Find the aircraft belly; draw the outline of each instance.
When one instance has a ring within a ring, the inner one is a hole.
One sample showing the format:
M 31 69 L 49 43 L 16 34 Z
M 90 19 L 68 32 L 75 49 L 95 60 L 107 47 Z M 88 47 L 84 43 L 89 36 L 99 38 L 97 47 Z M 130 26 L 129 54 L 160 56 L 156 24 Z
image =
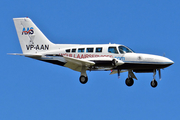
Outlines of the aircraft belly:
M 40 60 L 46 62 L 47 62 L 58 65 L 63 66 L 67 63 L 65 63 L 57 60 Z
M 160 64 L 154 63 L 155 64 L 151 63 L 153 64 L 143 63 L 124 63 L 124 64 L 117 67 L 119 69 L 125 69 L 140 70 L 145 70 L 156 69 L 160 69 L 170 66 L 170 64 L 162 64 L 158 63 Z
M 104 66 L 102 67 L 111 66 L 112 68 L 112 61 L 92 61 L 96 63 L 95 64 L 94 66 L 100 66 L 98 67 Z

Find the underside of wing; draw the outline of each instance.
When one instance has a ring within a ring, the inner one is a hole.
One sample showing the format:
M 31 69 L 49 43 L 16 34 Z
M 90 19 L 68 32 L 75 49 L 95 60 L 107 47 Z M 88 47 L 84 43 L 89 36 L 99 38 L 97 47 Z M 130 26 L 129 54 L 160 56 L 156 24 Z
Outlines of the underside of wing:
M 78 59 L 70 57 L 68 57 L 64 56 L 65 61 L 66 59 L 66 64 L 64 66 L 69 68 L 73 70 L 81 72 L 82 66 L 84 66 L 89 67 L 94 65 L 95 63 L 91 61 L 84 59 Z
M 110 74 L 110 75 L 115 74 L 119 73 L 118 72 L 118 70 L 113 70 Z M 127 72 L 129 71 L 127 70 L 121 70 L 120 73 Z

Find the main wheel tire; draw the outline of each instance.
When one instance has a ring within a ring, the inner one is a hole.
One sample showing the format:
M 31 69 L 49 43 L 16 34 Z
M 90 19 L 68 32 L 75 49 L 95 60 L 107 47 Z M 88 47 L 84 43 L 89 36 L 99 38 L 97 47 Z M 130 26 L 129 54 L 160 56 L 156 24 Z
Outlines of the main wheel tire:
M 158 84 L 157 81 L 155 79 L 151 81 L 151 85 L 154 89 Z
M 133 85 L 134 84 L 134 80 L 131 78 L 127 78 L 125 82 L 128 87 L 129 85 L 129 87 Z
M 82 77 L 81 75 L 79 79 L 82 84 L 83 84 L 87 83 L 88 79 L 88 77 L 86 77 L 82 75 Z

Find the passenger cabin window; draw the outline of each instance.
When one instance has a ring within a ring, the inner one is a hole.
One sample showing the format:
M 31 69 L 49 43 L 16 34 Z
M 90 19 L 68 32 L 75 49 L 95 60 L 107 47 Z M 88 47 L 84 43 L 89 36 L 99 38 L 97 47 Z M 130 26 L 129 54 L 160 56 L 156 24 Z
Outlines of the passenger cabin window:
M 76 52 L 76 49 L 72 49 L 72 52 Z
M 78 52 L 84 52 L 84 49 L 86 48 L 80 48 L 79 47 Z
M 67 49 L 66 51 L 67 53 L 70 52 L 70 49 Z
M 102 52 L 102 48 L 98 47 L 100 48 L 96 48 L 96 52 Z
M 119 46 L 118 48 L 120 53 L 122 54 L 127 53 L 134 53 L 134 51 L 124 46 Z
M 113 53 L 118 54 L 117 48 L 115 47 L 109 47 L 108 50 L 109 53 Z
M 95 48 L 88 48 L 87 47 L 86 52 L 93 52 L 93 49 Z

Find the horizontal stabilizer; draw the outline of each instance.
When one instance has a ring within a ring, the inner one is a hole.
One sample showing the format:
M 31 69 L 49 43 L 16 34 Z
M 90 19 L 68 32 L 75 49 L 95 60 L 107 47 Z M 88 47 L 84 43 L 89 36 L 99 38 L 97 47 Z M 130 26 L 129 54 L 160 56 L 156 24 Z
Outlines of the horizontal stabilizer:
M 16 55 L 29 57 L 42 57 L 42 55 L 40 54 L 27 54 L 15 53 L 7 53 L 10 55 Z

